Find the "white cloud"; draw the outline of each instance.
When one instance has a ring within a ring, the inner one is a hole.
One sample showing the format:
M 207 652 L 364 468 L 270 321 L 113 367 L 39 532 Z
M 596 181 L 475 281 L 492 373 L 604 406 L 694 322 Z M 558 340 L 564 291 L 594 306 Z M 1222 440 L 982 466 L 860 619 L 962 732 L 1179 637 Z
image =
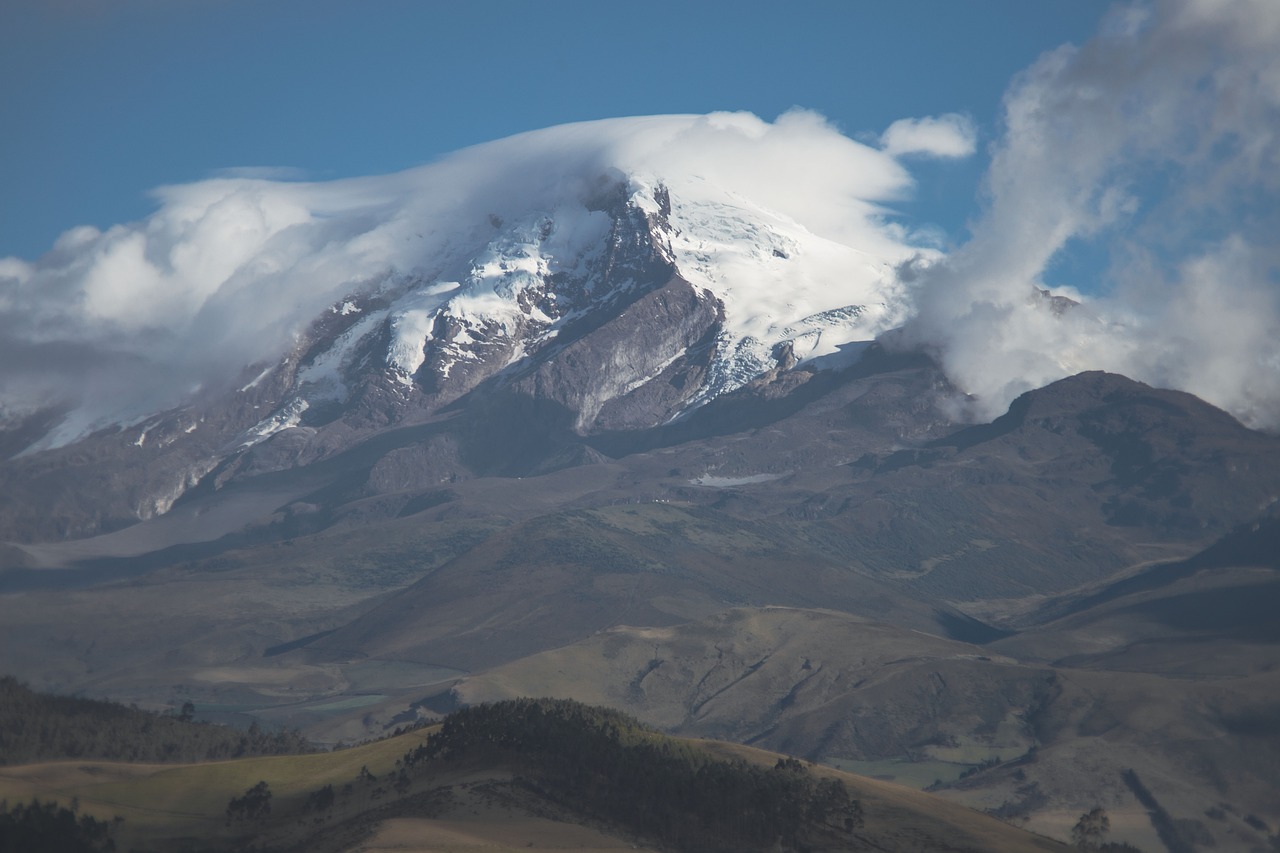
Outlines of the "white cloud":
M 941 158 L 963 158 L 974 154 L 977 137 L 977 129 L 971 118 L 958 114 L 952 113 L 934 117 L 900 119 L 892 123 L 880 137 L 881 148 L 891 156 L 917 155 Z
M 1163 0 L 1118 7 L 1095 38 L 1079 47 L 1065 46 L 1044 56 L 1017 78 L 1005 96 L 1005 126 L 985 181 L 990 202 L 969 243 L 919 278 L 916 285 L 917 314 L 904 339 L 936 349 L 953 380 L 978 399 L 975 417 L 997 415 L 1017 393 L 1083 369 L 1107 369 L 1161 386 L 1185 389 L 1225 408 L 1252 425 L 1280 429 L 1280 91 L 1280 3 Z M 1083 309 L 1055 318 L 1042 301 L 1029 298 L 1053 259 L 1074 239 L 1109 248 L 1112 258 L 1107 287 L 1076 281 L 1090 296 Z

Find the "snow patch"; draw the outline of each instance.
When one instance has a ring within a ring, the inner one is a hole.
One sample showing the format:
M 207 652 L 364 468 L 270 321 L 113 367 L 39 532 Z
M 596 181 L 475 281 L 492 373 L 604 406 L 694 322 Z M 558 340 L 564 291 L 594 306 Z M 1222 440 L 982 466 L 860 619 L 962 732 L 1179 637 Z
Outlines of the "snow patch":
M 137 505 L 134 510 L 137 518 L 144 521 L 166 514 L 186 491 L 196 486 L 202 478 L 217 467 L 218 459 L 205 459 L 191 466 L 181 473 L 177 482 L 169 488 L 149 497 Z
M 758 483 L 768 482 L 780 479 L 788 474 L 784 473 L 773 474 L 762 473 L 762 474 L 749 475 L 734 477 L 721 477 L 708 474 L 689 480 L 689 484 L 712 488 L 727 488 Z
M 260 372 L 254 379 L 244 386 L 238 389 L 239 393 L 244 393 L 256 387 L 275 369 L 276 365 L 269 365 Z
M 309 401 L 301 398 L 294 398 L 281 409 L 246 432 L 239 447 L 244 448 L 253 446 L 284 430 L 296 427 L 300 424 L 302 416 L 310 407 Z
M 387 351 L 386 362 L 403 384 L 412 385 L 412 379 L 425 359 L 425 351 L 441 306 L 445 300 L 439 295 L 457 287 L 457 283 L 448 283 L 443 290 L 432 288 L 412 293 L 398 301 L 392 308 L 390 314 L 390 328 L 391 340 Z

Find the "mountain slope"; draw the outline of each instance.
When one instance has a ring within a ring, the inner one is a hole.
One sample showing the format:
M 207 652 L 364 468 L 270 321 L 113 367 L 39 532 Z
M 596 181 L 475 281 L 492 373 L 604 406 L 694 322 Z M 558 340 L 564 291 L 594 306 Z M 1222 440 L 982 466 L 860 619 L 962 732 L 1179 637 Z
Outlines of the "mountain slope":
M 854 481 L 829 489 L 810 505 L 822 528 L 834 531 L 849 557 L 920 590 L 966 606 L 967 612 L 984 619 L 1016 620 L 1044 594 L 1059 593 L 1151 561 L 1187 556 L 1273 505 L 1280 476 L 1277 438 L 1244 428 L 1224 413 L 1187 394 L 1154 389 L 1111 374 L 1082 374 L 1023 395 L 995 423 L 961 429 L 913 448 L 867 454 L 854 463 Z

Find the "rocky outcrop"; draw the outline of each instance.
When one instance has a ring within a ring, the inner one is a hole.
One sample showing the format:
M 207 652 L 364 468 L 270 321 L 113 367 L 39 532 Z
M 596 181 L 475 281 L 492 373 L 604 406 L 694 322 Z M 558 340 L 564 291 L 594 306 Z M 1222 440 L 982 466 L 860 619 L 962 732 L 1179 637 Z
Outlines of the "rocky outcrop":
M 697 390 L 713 346 L 718 322 L 724 317 L 719 305 L 676 276 L 659 289 L 653 290 L 631 303 L 626 310 L 539 361 L 510 387 L 516 392 L 557 402 L 575 414 L 574 429 L 583 434 L 605 429 L 643 429 L 664 423 L 680 411 Z

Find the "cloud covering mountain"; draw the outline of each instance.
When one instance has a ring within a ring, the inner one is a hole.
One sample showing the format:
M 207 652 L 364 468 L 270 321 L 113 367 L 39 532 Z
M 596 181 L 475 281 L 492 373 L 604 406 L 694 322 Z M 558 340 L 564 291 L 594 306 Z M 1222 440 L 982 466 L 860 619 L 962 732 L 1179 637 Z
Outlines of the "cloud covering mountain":
M 603 183 L 624 176 L 723 188 L 828 240 L 854 247 L 876 259 L 895 259 L 914 251 L 902 228 L 884 223 L 877 202 L 899 197 L 911 187 L 911 176 L 890 155 L 846 138 L 814 113 L 794 111 L 769 124 L 749 114 L 628 118 L 556 127 L 462 150 L 429 165 L 392 175 L 318 183 L 224 177 L 154 191 L 160 208 L 146 220 L 107 229 L 77 228 L 64 233 L 52 250 L 32 263 L 11 257 L 0 261 L 1 412 L 13 416 L 56 399 L 72 399 L 76 411 L 61 432 L 67 438 L 95 424 L 132 419 L 177 402 L 194 389 L 233 376 L 247 364 L 279 355 L 312 319 L 347 295 L 398 277 L 462 281 L 465 265 L 490 236 L 494 223 L 586 204 Z
M 1280 73 L 1280 7 L 1265 1 L 1166 0 L 1117 8 L 1093 41 L 1048 52 L 1016 79 L 1005 95 L 1005 125 L 992 147 L 985 206 L 969 241 L 943 260 L 881 206 L 910 194 L 914 180 L 899 158 L 967 156 L 975 147 L 976 128 L 960 115 L 897 121 L 881 136 L 879 149 L 853 141 L 813 113 L 793 110 L 771 123 L 744 113 L 619 119 L 563 126 L 481 145 L 399 174 L 326 182 L 283 181 L 241 172 L 154 191 L 159 209 L 141 223 L 71 229 L 39 260 L 0 259 L 0 418 L 13 418 L 57 401 L 73 410 L 60 432 L 65 440 L 99 423 L 126 421 L 177 403 L 198 388 L 231 381 L 245 365 L 280 355 L 314 318 L 349 295 L 394 279 L 457 280 L 489 222 L 587 202 L 601 180 L 626 176 L 717 188 L 879 262 L 901 263 L 897 313 L 910 319 L 900 339 L 936 351 L 955 383 L 976 398 L 970 417 L 995 415 L 1018 393 L 1072 373 L 1097 367 L 1198 394 L 1256 426 L 1280 428 Z M 1109 256 L 1105 280 L 1070 282 L 1083 306 L 1064 312 L 1034 293 L 1059 278 L 1057 259 L 1080 248 Z

